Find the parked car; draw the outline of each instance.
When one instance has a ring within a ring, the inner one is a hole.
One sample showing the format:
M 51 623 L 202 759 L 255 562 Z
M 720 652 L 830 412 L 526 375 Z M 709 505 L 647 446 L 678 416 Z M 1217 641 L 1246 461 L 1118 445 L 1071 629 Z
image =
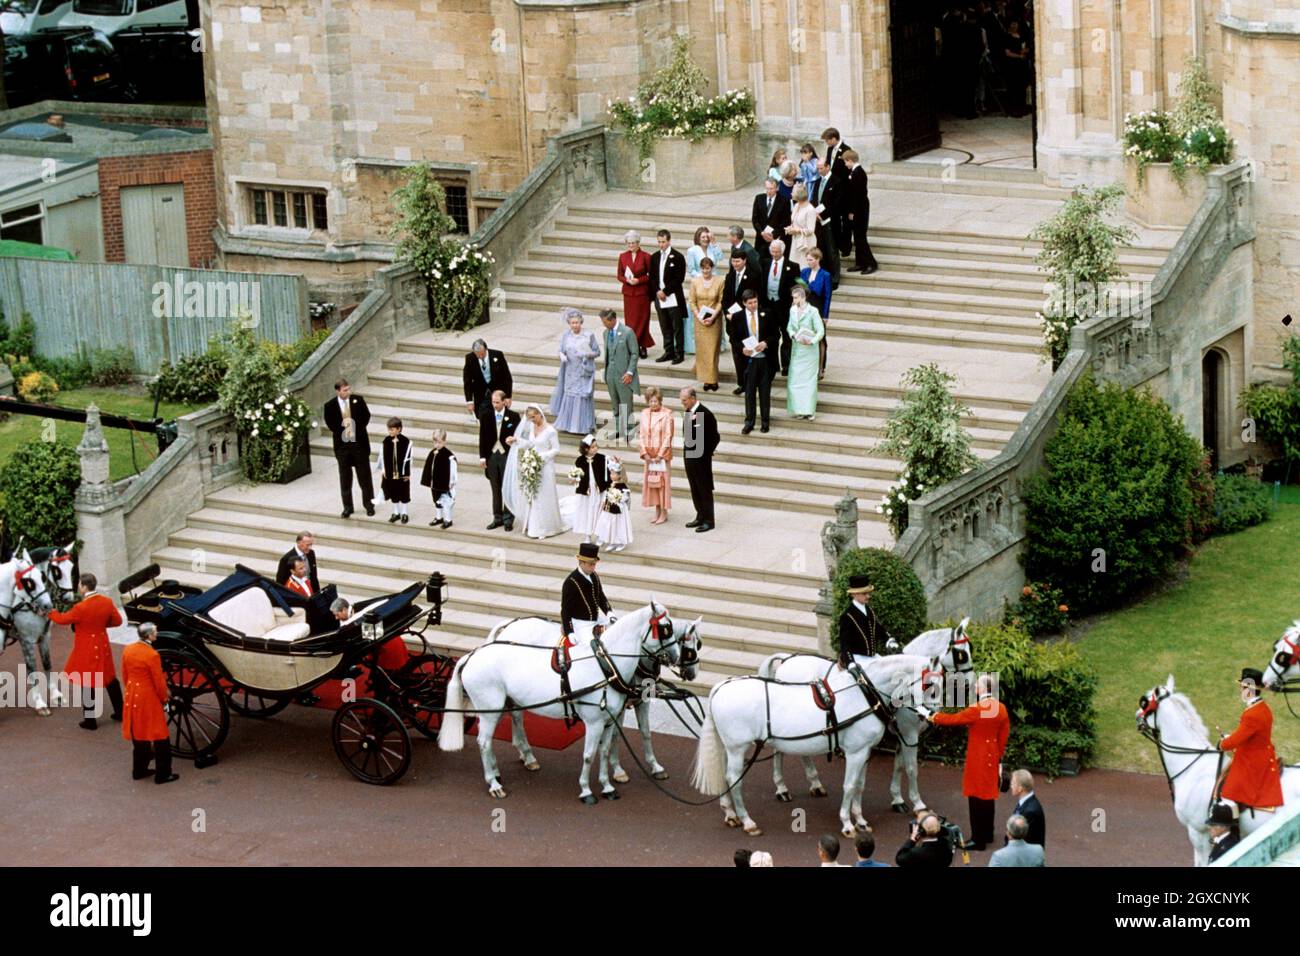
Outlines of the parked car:
M 73 0 L 71 11 L 64 16 L 61 26 L 88 26 L 111 36 L 124 29 L 159 26 L 171 28 L 197 26 L 197 3 L 190 4 L 185 0 Z M 191 4 L 195 8 L 193 12 L 194 19 L 191 23 Z
M 204 79 L 201 30 L 149 27 L 119 31 L 110 38 L 125 71 L 126 77 L 141 96 L 152 102 L 163 102 L 204 99 Z
M 13 107 L 46 99 L 99 100 L 134 100 L 136 91 L 108 37 L 99 31 L 81 28 L 68 30 L 60 29 L 22 36 L 5 36 L 4 82 L 9 105 Z
M 63 18 L 72 12 L 73 0 L 8 0 L 7 5 L 0 15 L 0 31 L 7 35 L 24 35 L 37 32 L 58 25 Z

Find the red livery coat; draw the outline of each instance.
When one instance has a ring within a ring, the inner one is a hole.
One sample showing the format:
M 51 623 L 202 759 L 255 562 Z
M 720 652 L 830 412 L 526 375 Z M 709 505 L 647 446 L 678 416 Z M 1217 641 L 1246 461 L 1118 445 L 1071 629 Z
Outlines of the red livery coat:
M 54 623 L 70 625 L 74 628 L 74 647 L 63 669 L 72 682 L 80 684 L 82 675 L 91 674 L 94 687 L 101 687 L 117 678 L 106 628 L 120 626 L 123 622 L 121 616 L 109 596 L 91 593 L 67 612 L 50 611 L 49 617 Z
M 999 792 L 999 764 L 1005 751 L 1010 729 L 1009 715 L 1001 701 L 990 698 L 952 714 L 936 713 L 931 720 L 937 726 L 968 726 L 968 741 L 963 776 L 963 796 L 995 801 Z
M 1277 807 L 1283 804 L 1280 764 L 1271 741 L 1273 716 L 1267 704 L 1261 700 L 1246 708 L 1235 731 L 1218 744 L 1222 751 L 1236 751 L 1222 789 L 1223 797 L 1251 807 Z
M 170 735 L 163 705 L 170 695 L 163 674 L 160 655 L 150 644 L 141 641 L 124 647 L 122 658 L 123 679 L 125 686 L 122 729 L 124 739 L 136 741 L 151 741 L 167 739 Z

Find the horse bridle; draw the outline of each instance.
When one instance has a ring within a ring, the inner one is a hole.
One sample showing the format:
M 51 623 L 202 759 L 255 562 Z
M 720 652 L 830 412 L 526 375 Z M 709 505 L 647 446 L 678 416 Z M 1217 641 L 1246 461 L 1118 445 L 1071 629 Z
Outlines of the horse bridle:
M 1182 747 L 1165 743 L 1158 727 L 1151 727 L 1148 718 L 1157 712 L 1160 702 L 1171 697 L 1173 693 L 1164 687 L 1156 687 L 1151 695 L 1143 695 L 1139 700 L 1138 731 L 1141 735 L 1155 744 L 1168 785 L 1172 801 L 1176 804 L 1174 782 L 1199 761 L 1201 757 L 1212 753 L 1217 755 L 1218 761 L 1215 776 L 1216 782 L 1221 771 L 1225 753 L 1219 748 L 1210 749 Z M 1165 758 L 1165 753 L 1188 755 L 1195 755 L 1194 759 L 1176 774 L 1170 775 Z M 1214 799 L 1214 789 L 1212 786 L 1210 801 L 1212 805 Z
M 52 602 L 57 606 L 65 606 L 71 604 L 72 600 L 76 593 L 75 584 L 66 588 L 60 583 L 60 577 L 56 572 L 57 565 L 74 560 L 71 552 L 60 547 L 50 553 L 43 570 L 43 575 L 46 591 L 50 593 Z
M 1293 639 L 1284 634 L 1280 641 L 1287 649 L 1277 651 L 1267 667 L 1275 676 L 1275 680 L 1271 687 L 1273 691 L 1285 695 L 1300 693 L 1300 678 L 1284 678 L 1285 672 L 1300 661 L 1300 633 Z M 1294 716 L 1300 716 L 1296 714 L 1288 697 L 1287 701 L 1288 707 Z
M 675 645 L 682 644 L 675 636 L 671 619 L 666 609 L 652 616 L 640 641 L 638 657 L 638 670 L 643 669 L 642 662 L 647 656 L 653 661 L 656 669 L 664 665 L 672 666 L 669 650 Z M 594 655 L 606 678 L 615 689 L 628 696 L 632 696 L 639 690 L 622 679 L 610 655 L 599 636 L 593 636 L 591 643 Z M 646 644 L 652 638 L 659 646 L 658 650 L 652 650 Z M 679 651 L 679 663 L 683 655 Z

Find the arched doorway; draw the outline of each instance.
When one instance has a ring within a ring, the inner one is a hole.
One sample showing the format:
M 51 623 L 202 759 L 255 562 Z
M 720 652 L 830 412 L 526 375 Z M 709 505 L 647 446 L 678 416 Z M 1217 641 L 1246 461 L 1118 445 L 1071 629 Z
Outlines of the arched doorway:
M 1223 353 L 1216 349 L 1210 348 L 1203 357 L 1202 364 L 1203 443 L 1210 456 L 1212 470 L 1219 468 L 1221 450 L 1220 425 L 1226 381 L 1226 365 Z

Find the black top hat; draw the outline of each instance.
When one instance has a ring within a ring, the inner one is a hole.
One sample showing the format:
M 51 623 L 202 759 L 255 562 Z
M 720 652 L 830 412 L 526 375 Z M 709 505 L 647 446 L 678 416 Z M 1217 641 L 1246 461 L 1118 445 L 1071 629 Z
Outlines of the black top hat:
M 861 592 L 874 591 L 874 585 L 871 584 L 867 575 L 859 574 L 850 577 L 846 591 L 851 594 Z
M 1211 825 L 1232 826 L 1236 821 L 1232 806 L 1223 802 L 1217 802 L 1212 805 L 1206 824 Z
M 157 593 L 157 597 L 163 599 L 177 599 L 185 597 L 184 592 L 177 580 L 171 579 L 167 579 L 162 581 Z
M 577 556 L 580 559 L 599 561 L 599 546 L 593 543 L 581 543 L 579 546 L 579 552 Z
M 1254 686 L 1259 687 L 1263 687 L 1263 672 L 1257 669 L 1247 667 L 1242 669 L 1239 683 L 1253 682 Z

